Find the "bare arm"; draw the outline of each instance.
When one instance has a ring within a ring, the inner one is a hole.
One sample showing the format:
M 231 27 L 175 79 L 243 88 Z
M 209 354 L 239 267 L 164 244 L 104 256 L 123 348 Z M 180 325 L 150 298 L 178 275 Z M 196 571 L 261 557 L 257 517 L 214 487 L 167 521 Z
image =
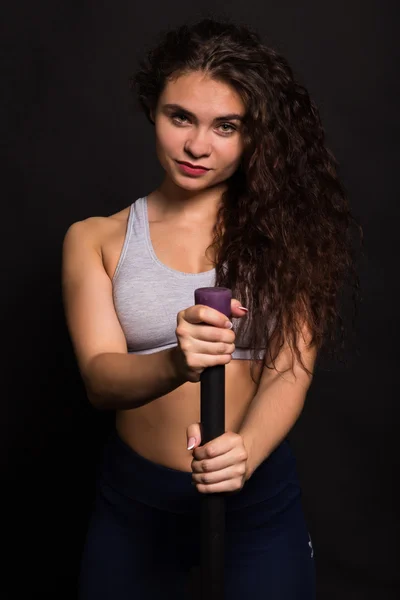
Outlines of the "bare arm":
M 187 380 L 177 368 L 177 348 L 170 349 L 147 355 L 128 354 L 125 337 L 115 311 L 112 296 L 112 284 L 103 266 L 100 246 L 97 240 L 99 224 L 95 218 L 72 224 L 65 236 L 63 250 L 62 278 L 64 306 L 67 323 L 80 370 L 90 402 L 98 409 L 132 409 L 147 403 L 174 390 Z
M 249 407 L 239 432 L 242 436 L 248 455 L 246 479 L 250 477 L 254 471 L 272 452 L 284 439 L 295 424 L 303 409 L 308 390 L 312 381 L 312 376 L 306 373 L 295 360 L 293 372 L 289 371 L 293 359 L 289 348 L 286 344 L 281 350 L 275 362 L 277 370 L 264 367 L 259 387 Z M 310 336 L 307 328 L 305 325 L 298 337 L 298 342 L 303 362 L 312 374 L 317 354 L 316 347 L 309 344 Z

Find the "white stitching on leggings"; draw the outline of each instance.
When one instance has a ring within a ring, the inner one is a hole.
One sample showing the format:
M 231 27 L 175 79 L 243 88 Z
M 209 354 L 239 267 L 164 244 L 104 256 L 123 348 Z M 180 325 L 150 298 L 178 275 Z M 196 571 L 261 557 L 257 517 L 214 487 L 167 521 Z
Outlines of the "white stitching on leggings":
M 308 533 L 309 540 L 308 544 L 311 550 L 311 558 L 313 558 L 314 554 L 314 553 L 311 537 L 309 531 Z

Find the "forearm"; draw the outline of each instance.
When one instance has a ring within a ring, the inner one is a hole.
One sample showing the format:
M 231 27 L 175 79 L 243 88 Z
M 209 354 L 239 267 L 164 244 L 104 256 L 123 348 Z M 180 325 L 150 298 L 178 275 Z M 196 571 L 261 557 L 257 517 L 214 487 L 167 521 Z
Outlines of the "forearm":
M 174 390 L 185 382 L 184 378 L 177 370 L 176 347 L 158 352 L 144 355 L 112 353 L 104 353 L 97 356 L 92 360 L 83 377 L 90 402 L 97 408 L 103 410 L 123 410 L 136 408 L 148 403 Z
M 310 382 L 308 378 L 301 378 L 294 382 L 278 375 L 267 387 L 257 393 L 253 399 L 239 431 L 243 438 L 248 455 L 246 479 L 249 479 L 254 471 L 273 451 L 285 438 L 296 422 L 302 411 Z

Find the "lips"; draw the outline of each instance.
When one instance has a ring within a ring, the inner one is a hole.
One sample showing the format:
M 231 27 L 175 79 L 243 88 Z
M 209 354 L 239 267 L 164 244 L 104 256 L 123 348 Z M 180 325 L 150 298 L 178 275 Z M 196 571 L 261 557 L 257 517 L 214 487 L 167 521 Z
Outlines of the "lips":
M 184 161 L 176 161 L 180 164 L 185 165 L 193 169 L 208 170 L 206 171 L 211 170 L 206 167 L 201 165 L 194 165 L 188 162 Z

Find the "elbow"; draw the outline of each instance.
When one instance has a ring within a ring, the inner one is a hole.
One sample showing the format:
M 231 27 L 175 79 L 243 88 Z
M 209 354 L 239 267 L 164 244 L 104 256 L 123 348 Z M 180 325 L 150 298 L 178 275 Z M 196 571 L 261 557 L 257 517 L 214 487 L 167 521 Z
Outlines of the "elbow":
M 293 379 L 292 380 L 295 385 L 307 392 L 312 384 L 314 374 L 313 365 L 309 364 L 303 365 L 297 363 L 292 370 Z
M 82 374 L 84 384 L 86 392 L 87 398 L 91 406 L 97 410 L 102 411 L 112 410 L 115 407 L 110 394 L 101 375 L 103 370 L 97 368 L 96 360 L 93 360 Z
M 87 377 L 85 381 L 86 394 L 89 402 L 96 410 L 103 411 L 128 410 L 137 408 L 147 403 L 149 400 L 143 401 L 131 395 L 127 397 L 123 395 L 120 390 L 115 389 L 115 386 L 110 385 L 109 381 L 100 377 L 92 378 Z
M 97 410 L 102 411 L 112 410 L 115 408 L 115 404 L 109 396 L 94 390 L 92 386 L 85 384 L 86 394 L 89 402 L 91 406 Z
M 90 375 L 87 373 L 83 375 L 83 380 L 85 387 L 87 399 L 89 400 L 89 404 L 94 408 L 101 411 L 112 410 L 115 408 L 115 401 L 110 393 L 106 388 L 100 377 L 95 377 L 93 373 Z

